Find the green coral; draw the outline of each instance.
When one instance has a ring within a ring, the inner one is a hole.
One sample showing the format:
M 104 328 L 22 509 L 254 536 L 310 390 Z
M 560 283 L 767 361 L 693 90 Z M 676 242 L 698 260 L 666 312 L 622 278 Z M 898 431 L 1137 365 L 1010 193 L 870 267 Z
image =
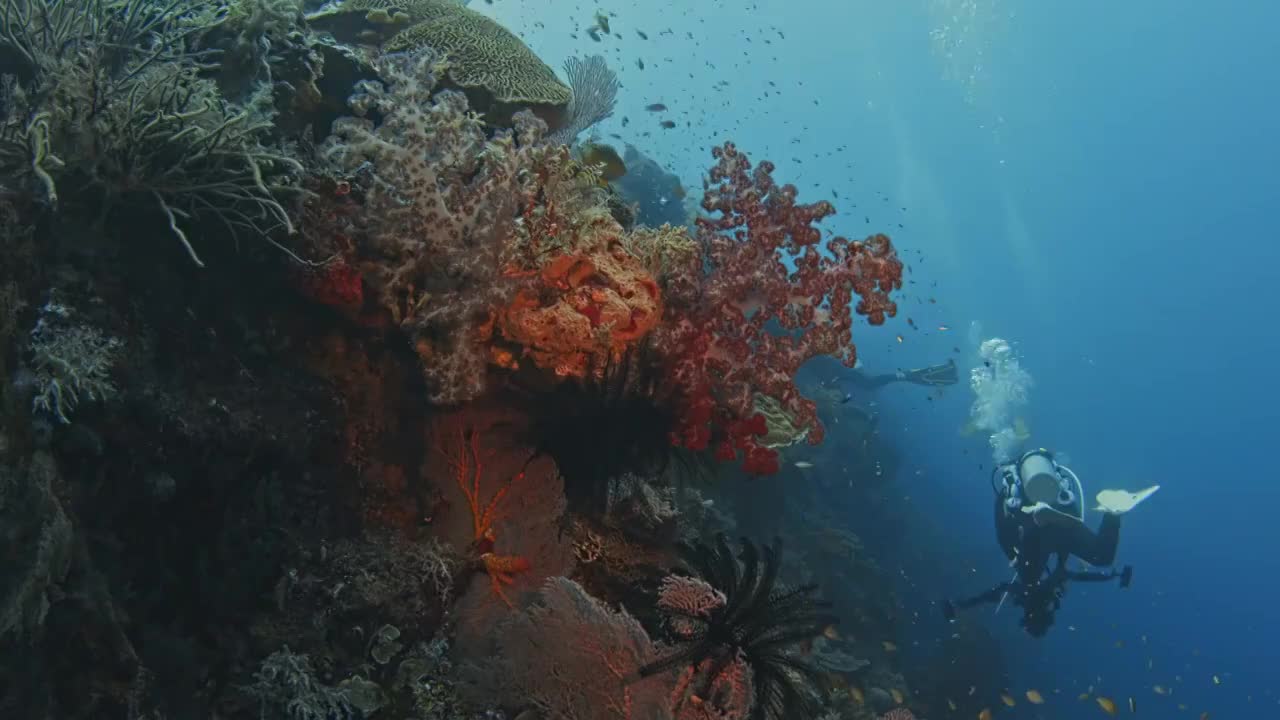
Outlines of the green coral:
M 554 72 L 514 34 L 485 15 L 460 7 L 433 20 L 416 24 L 400 32 L 387 43 L 386 49 L 392 51 L 429 47 L 447 58 L 449 79 L 463 88 L 485 88 L 497 102 L 523 104 L 567 105 L 572 97 L 571 90 L 558 79 Z
M 262 717 L 279 717 L 291 720 L 337 720 L 361 717 L 351 701 L 347 690 L 328 686 L 317 680 L 308 655 L 292 653 L 286 646 L 265 659 L 255 676 L 255 682 L 244 689 L 247 695 L 259 702 Z

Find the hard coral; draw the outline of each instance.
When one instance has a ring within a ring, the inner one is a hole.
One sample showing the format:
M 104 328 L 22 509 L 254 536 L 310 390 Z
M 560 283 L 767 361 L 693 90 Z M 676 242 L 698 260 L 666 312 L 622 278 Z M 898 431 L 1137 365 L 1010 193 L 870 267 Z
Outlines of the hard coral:
M 467 91 L 474 103 L 484 98 L 484 105 L 495 122 L 502 124 L 504 116 L 509 116 L 511 106 L 531 107 L 551 125 L 560 126 L 572 96 L 570 88 L 560 81 L 553 70 L 548 66 L 514 34 L 491 18 L 457 3 L 441 3 L 452 5 L 451 10 L 425 22 L 413 25 L 393 37 L 384 47 L 391 52 L 428 48 L 448 58 L 447 78 L 455 85 Z M 508 106 L 506 113 L 493 113 L 491 108 Z
M 747 157 L 730 142 L 712 151 L 718 163 L 711 170 L 702 208 L 716 216 L 698 218 L 697 236 L 702 252 L 668 274 L 668 317 L 654 338 L 670 359 L 669 375 L 683 396 L 681 424 L 672 434 L 673 444 L 698 450 L 714 445 L 718 459 L 742 458 L 747 472 L 765 473 L 777 471 L 777 454 L 759 441 L 769 430 L 755 407 L 757 393 L 773 398 L 815 445 L 824 437 L 813 402 L 801 396 L 793 381 L 797 369 L 812 357 L 828 353 L 852 368 L 857 359 L 851 331 L 854 310 L 876 325 L 897 312 L 888 292 L 901 287 L 902 266 L 887 236 L 877 234 L 859 242 L 835 236 L 820 250 L 821 233 L 813 224 L 835 212 L 831 203 L 797 204 L 795 186 L 775 184 L 772 164 L 766 161 L 753 169 Z M 860 297 L 855 309 L 851 306 L 854 294 Z

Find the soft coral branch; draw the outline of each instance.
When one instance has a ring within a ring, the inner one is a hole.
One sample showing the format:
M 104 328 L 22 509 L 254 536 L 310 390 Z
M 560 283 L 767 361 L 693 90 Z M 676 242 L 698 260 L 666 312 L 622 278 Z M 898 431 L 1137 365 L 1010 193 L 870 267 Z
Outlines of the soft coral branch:
M 821 233 L 813 224 L 836 212 L 830 203 L 797 204 L 795 186 L 775 184 L 772 163 L 765 161 L 755 167 L 731 142 L 712 150 L 718 164 L 711 168 L 702 207 L 713 216 L 698 218 L 697 238 L 702 251 L 677 272 L 684 280 L 673 285 L 692 289 L 682 298 L 672 298 L 670 316 L 658 339 L 671 359 L 670 373 L 683 398 L 680 423 L 672 437 L 673 443 L 698 450 L 715 444 L 717 458 L 728 459 L 742 456 L 748 472 L 766 473 L 778 470 L 775 452 L 758 444 L 766 429 L 754 406 L 756 393 L 773 397 L 807 432 L 810 443 L 821 442 L 822 432 L 813 402 L 801 396 L 793 381 L 802 363 L 818 355 L 832 355 L 851 368 L 857 362 L 851 327 L 855 311 L 876 326 L 897 312 L 889 293 L 901 287 L 902 265 L 888 237 L 877 234 L 858 242 L 835 236 L 821 245 Z

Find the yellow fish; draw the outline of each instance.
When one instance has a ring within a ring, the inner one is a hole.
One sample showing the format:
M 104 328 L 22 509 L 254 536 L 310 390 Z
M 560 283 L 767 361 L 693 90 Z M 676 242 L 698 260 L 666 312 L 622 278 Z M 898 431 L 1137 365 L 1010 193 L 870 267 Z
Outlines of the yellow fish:
M 891 688 L 890 693 L 895 704 L 902 705 L 905 701 L 903 694 L 899 690 L 895 688 Z
M 608 181 L 616 180 L 626 174 L 627 170 L 624 162 L 613 147 L 607 144 L 591 143 L 584 143 L 580 149 L 580 157 L 583 164 L 598 166 L 603 180 Z
M 1104 712 L 1112 716 L 1116 716 L 1117 709 L 1116 704 L 1111 699 L 1100 696 L 1094 699 Z
M 850 687 L 849 690 L 850 695 L 855 702 L 860 706 L 865 705 L 865 697 L 861 689 L 857 687 Z
M 840 636 L 835 626 L 836 625 L 828 625 L 823 631 L 823 636 L 829 640 L 839 640 Z
M 1153 686 L 1153 690 L 1156 694 L 1161 695 L 1168 695 L 1168 690 L 1164 686 L 1160 685 Z
M 1088 693 L 1082 693 L 1078 695 L 1078 701 L 1082 701 L 1086 700 L 1090 697 Z
M 897 652 L 897 646 L 893 642 L 887 641 L 882 641 L 883 649 L 887 652 Z
M 1016 701 L 1014 699 L 1010 694 L 1006 692 L 1001 692 L 1000 697 L 1001 701 L 1008 707 L 1013 707 L 1016 705 Z
M 954 712 L 958 710 L 958 707 L 954 701 L 948 698 L 947 700 L 947 704 L 950 710 L 950 711 Z
M 983 708 L 978 715 L 978 720 L 992 720 L 992 711 L 988 708 Z
M 1036 689 L 1028 689 L 1025 694 L 1028 701 L 1034 704 L 1043 704 L 1044 700 L 1043 696 Z

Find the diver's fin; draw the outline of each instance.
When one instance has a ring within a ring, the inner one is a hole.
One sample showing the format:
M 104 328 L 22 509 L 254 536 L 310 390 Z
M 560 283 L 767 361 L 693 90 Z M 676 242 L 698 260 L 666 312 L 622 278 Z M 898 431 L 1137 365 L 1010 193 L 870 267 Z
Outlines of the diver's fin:
M 954 359 L 949 359 L 946 363 L 925 368 L 905 371 L 904 378 L 908 381 L 917 384 L 929 386 L 944 386 L 958 383 L 958 374 Z
M 1097 504 L 1096 510 L 1117 514 L 1125 514 L 1160 489 L 1160 485 L 1154 485 L 1144 489 L 1134 492 L 1124 490 L 1110 489 L 1100 491 L 1096 497 Z
M 1031 515 L 1036 524 L 1040 526 L 1052 525 L 1063 526 L 1082 523 L 1081 519 L 1056 509 L 1042 501 L 1033 505 L 1022 507 L 1022 512 Z

